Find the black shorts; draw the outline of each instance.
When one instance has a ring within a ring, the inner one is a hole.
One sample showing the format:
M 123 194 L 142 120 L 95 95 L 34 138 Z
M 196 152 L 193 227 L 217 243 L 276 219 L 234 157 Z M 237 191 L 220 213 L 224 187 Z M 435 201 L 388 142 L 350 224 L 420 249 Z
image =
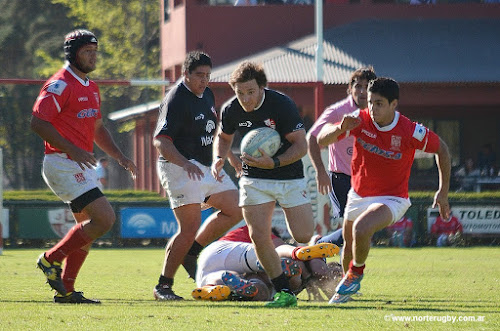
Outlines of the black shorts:
M 351 187 L 351 176 L 347 175 L 343 173 L 329 172 L 330 177 L 333 189 L 333 191 L 329 193 L 330 201 L 331 199 L 332 204 L 336 205 L 340 211 L 340 216 L 343 217 L 344 212 L 347 200 L 347 195 Z
M 88 191 L 71 201 L 69 205 L 73 213 L 80 213 L 87 205 L 96 200 L 104 195 L 99 188 L 95 188 Z

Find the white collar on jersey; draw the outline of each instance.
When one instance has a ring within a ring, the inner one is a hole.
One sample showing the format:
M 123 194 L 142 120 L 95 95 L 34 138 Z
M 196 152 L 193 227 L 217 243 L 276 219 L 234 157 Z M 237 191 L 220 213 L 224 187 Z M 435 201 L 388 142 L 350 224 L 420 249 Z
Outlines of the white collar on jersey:
M 199 98 L 201 98 L 199 99 L 203 98 L 203 92 L 201 95 L 197 95 L 189 88 L 185 82 L 185 78 L 183 78 L 182 81 L 182 83 L 188 90 Z
M 372 120 L 372 121 L 375 126 L 379 131 L 386 132 L 391 130 L 397 125 L 400 115 L 401 114 L 397 111 L 395 111 L 395 115 L 393 120 L 390 124 L 383 127 L 380 127 L 377 123 Z
M 263 104 L 265 99 L 265 93 L 266 95 L 265 90 L 264 88 L 264 91 L 263 96 L 261 102 L 257 105 L 258 106 L 254 108 L 254 110 L 258 110 L 262 105 Z
M 84 86 L 89 86 L 89 79 L 87 78 L 84 80 L 79 77 L 71 68 L 69 64 L 69 62 L 66 62 L 64 66 L 65 69 L 71 74 Z

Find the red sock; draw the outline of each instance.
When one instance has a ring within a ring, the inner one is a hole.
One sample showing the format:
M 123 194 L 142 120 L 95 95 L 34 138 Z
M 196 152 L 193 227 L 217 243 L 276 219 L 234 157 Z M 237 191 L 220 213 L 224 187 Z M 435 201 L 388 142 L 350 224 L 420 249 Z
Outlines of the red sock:
M 84 262 L 88 254 L 88 252 L 81 249 L 77 249 L 67 256 L 65 264 L 62 273 L 61 277 L 65 288 L 68 292 L 74 292 L 74 285 L 75 281 L 80 269 Z
M 292 259 L 297 260 L 299 260 L 297 256 L 296 257 L 296 252 L 301 248 L 303 247 L 295 247 L 293 250 L 291 255 Z
M 55 261 L 61 262 L 69 255 L 74 251 L 77 250 L 93 241 L 93 239 L 86 234 L 83 229 L 83 224 L 79 223 L 69 230 L 65 237 L 60 241 L 51 249 L 45 253 L 45 257 L 47 261 L 51 263 Z
M 365 267 L 364 263 L 363 266 L 359 267 L 354 266 L 353 264 L 353 260 L 351 260 L 349 264 L 349 270 L 350 270 L 358 274 L 358 275 L 362 275 Z

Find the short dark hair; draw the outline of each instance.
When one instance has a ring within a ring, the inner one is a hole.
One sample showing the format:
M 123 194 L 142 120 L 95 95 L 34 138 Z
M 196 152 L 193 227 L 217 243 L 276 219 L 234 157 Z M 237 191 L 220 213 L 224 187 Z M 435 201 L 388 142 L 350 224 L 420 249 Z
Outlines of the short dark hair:
M 376 79 L 369 82 L 368 88 L 368 92 L 376 93 L 382 96 L 387 99 L 390 104 L 394 100 L 399 100 L 399 85 L 394 79 L 385 77 L 381 77 Z
M 368 66 L 370 67 L 363 67 L 358 69 L 353 72 L 350 78 L 350 81 L 348 85 L 348 94 L 355 82 L 365 79 L 369 82 L 377 78 L 373 66 Z
M 262 65 L 247 61 L 243 61 L 245 62 L 240 63 L 236 69 L 232 73 L 229 80 L 229 84 L 233 89 L 236 83 L 241 83 L 249 81 L 255 79 L 259 87 L 267 87 L 267 78 L 264 69 Z
M 186 70 L 190 73 L 198 67 L 201 66 L 208 66 L 212 69 L 212 63 L 211 59 L 209 55 L 203 52 L 199 51 L 190 51 L 186 56 L 185 60 L 183 64 L 182 70 L 183 74 Z

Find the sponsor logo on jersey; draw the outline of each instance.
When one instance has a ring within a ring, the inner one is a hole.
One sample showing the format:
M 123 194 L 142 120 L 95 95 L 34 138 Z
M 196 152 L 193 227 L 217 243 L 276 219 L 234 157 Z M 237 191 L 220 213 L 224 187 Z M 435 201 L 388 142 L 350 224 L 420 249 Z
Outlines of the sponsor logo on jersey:
M 201 142 L 202 146 L 208 146 L 212 144 L 213 142 L 213 136 L 211 135 L 207 136 L 202 137 L 204 136 L 202 136 L 201 138 Z
M 81 96 L 83 97 L 79 97 L 78 100 L 79 102 L 83 102 L 88 101 L 88 97 L 86 96 Z
M 264 124 L 269 127 L 273 129 L 276 129 L 276 122 L 272 119 L 266 119 L 265 121 L 264 119 Z
M 96 92 L 94 92 L 94 96 L 97 103 L 98 105 L 100 103 L 99 98 L 99 94 Z
M 396 136 L 392 135 L 391 138 L 391 149 L 396 151 L 400 151 L 401 146 L 401 142 L 402 138 L 401 136 Z
M 238 124 L 240 128 L 241 127 L 252 127 L 252 125 L 253 125 L 251 121 L 244 121 L 246 122 L 242 122 Z
M 413 137 L 419 141 L 422 142 L 426 134 L 427 128 L 422 125 L 417 123 L 414 130 Z
M 298 123 L 295 128 L 295 130 L 299 130 L 304 128 L 304 127 L 303 123 Z
M 200 114 L 194 118 L 195 122 L 197 120 L 203 120 L 205 116 L 202 114 Z
M 77 115 L 77 117 L 81 119 L 85 118 L 89 118 L 96 117 L 100 110 L 91 108 L 89 109 L 84 109 L 80 111 Z
M 353 153 L 353 147 L 351 146 L 349 147 L 348 147 L 346 151 L 348 155 L 351 155 L 352 157 Z
M 85 177 L 83 173 L 78 173 L 74 175 L 74 177 L 77 183 L 85 183 L 86 181 Z
M 210 120 L 208 120 L 206 124 L 205 130 L 207 131 L 205 132 L 211 133 L 216 127 L 216 125 L 214 121 Z
M 378 134 L 370 132 L 365 129 L 362 129 L 361 132 L 367 136 L 373 139 L 376 139 L 377 135 Z
M 59 95 L 61 95 L 66 87 L 67 85 L 67 83 L 61 80 L 57 80 L 49 83 L 46 90 L 47 90 L 47 92 L 53 93 Z
M 217 113 L 215 108 L 213 105 L 211 108 L 212 113 L 217 117 Z
M 384 150 L 377 146 L 373 144 L 368 143 L 358 137 L 357 142 L 361 145 L 363 149 L 370 153 L 378 155 L 388 159 L 396 160 L 400 160 L 402 157 L 402 153 L 397 153 L 392 151 L 388 151 Z

